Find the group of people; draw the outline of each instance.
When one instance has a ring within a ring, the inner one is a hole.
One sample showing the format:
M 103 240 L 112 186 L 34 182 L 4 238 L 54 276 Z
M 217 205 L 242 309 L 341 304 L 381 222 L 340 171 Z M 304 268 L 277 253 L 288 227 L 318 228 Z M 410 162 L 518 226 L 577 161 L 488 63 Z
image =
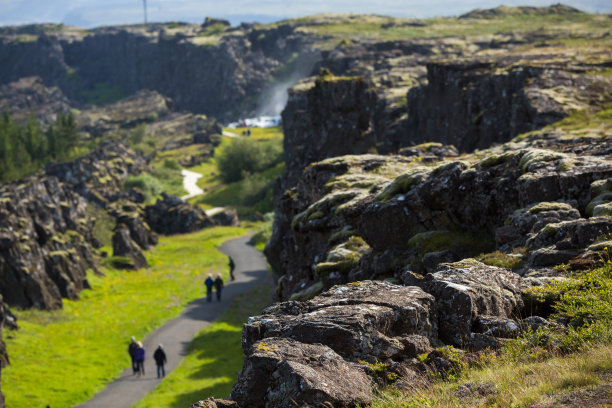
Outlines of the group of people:
M 146 355 L 146 351 L 141 341 L 136 341 L 135 336 L 131 336 L 131 341 L 128 347 L 128 352 L 132 362 L 133 375 L 145 375 L 145 370 L 144 363 Z M 212 301 L 213 287 L 216 291 L 217 300 L 221 302 L 221 294 L 224 284 L 223 280 L 220 274 L 216 275 L 215 280 L 210 273 L 204 282 L 207 289 L 207 298 L 208 302 Z M 167 357 L 162 344 L 159 344 L 153 355 L 157 368 L 157 378 L 165 377 L 165 365 L 167 361 Z M 232 258 L 230 256 L 228 265 L 230 269 L 230 277 L 232 281 L 235 279 L 234 274 L 235 264 Z
M 128 352 L 130 356 L 132 363 L 133 375 L 139 375 L 137 376 L 145 375 L 145 370 L 144 363 L 146 355 L 146 351 L 141 341 L 136 341 L 135 336 L 131 336 L 131 341 L 128 347 Z M 167 358 L 162 344 L 159 344 L 153 355 L 157 368 L 157 378 L 165 377 L 165 365 L 167 361 Z
M 216 292 L 217 301 L 221 301 L 221 295 L 224 284 L 223 280 L 220 274 L 216 274 L 215 280 L 210 273 L 204 282 L 207 290 L 207 301 L 211 303 L 212 299 L 213 287 Z

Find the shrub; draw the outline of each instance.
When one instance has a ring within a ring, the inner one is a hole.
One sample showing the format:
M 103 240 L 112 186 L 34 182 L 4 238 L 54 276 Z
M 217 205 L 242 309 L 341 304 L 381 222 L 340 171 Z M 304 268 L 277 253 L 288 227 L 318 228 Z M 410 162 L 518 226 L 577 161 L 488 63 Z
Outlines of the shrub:
M 279 140 L 271 140 L 261 141 L 243 138 L 233 139 L 231 143 L 220 151 L 217 157 L 217 162 L 220 174 L 223 181 L 228 183 L 238 181 L 253 173 L 260 172 L 275 166 L 282 161 L 282 142 Z
M 176 160 L 172 159 L 165 159 L 163 163 L 163 167 L 167 169 L 177 170 L 181 170 L 182 167 L 181 166 Z
M 144 174 L 136 176 L 128 176 L 124 183 L 124 188 L 128 189 L 130 188 L 134 189 L 139 190 L 148 198 L 153 198 L 157 196 L 163 191 L 163 187 L 161 182 L 155 177 L 149 174 Z

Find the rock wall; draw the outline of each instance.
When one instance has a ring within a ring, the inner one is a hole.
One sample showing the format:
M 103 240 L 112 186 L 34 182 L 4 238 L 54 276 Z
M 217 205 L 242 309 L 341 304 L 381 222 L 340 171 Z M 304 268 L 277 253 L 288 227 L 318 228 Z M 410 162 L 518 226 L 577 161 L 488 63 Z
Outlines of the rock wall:
M 26 42 L 13 35 L 3 35 L 0 44 L 0 59 L 6 62 L 0 69 L 0 84 L 12 82 L 27 76 L 40 76 L 47 86 L 59 86 L 68 97 L 83 102 L 84 93 L 99 87 L 115 87 L 128 95 L 143 89 L 155 90 L 174 101 L 174 109 L 202 113 L 224 119 L 255 108 L 260 94 L 266 89 L 275 73 L 296 54 L 311 54 L 308 44 L 313 40 L 297 32 L 291 24 L 272 29 L 257 29 L 252 27 L 234 28 L 232 33 L 221 38 L 207 38 L 199 26 L 186 26 L 185 31 L 174 32 L 163 25 L 154 25 L 148 31 L 133 27 L 103 28 L 75 33 L 63 32 L 61 28 L 33 36 Z
M 517 135 L 543 127 L 561 119 L 579 104 L 572 103 L 572 98 L 563 97 L 556 91 L 564 89 L 577 91 L 583 95 L 584 100 L 588 100 L 589 87 L 593 81 L 587 77 L 572 74 L 569 67 L 531 65 L 528 61 L 496 60 L 487 60 L 462 63 L 427 63 L 427 84 L 410 90 L 407 96 L 407 112 L 406 133 L 403 138 L 403 145 L 416 144 L 433 141 L 456 146 L 460 151 L 468 152 L 489 147 L 496 143 L 505 143 Z

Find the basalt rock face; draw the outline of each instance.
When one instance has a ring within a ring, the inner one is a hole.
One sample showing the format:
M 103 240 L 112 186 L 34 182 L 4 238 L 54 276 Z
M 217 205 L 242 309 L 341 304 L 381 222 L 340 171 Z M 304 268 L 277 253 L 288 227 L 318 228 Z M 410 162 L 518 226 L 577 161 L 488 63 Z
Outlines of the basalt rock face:
M 87 210 L 88 204 L 105 208 L 115 216 L 119 224 L 125 225 L 131 244 L 145 249 L 157 242 L 156 235 L 150 231 L 143 221 L 143 217 L 129 205 L 118 206 L 118 201 L 129 201 L 130 195 L 122 190 L 124 180 L 128 174 L 139 172 L 145 164 L 140 157 L 120 144 L 113 144 L 101 148 L 75 161 L 47 166 L 45 174 L 3 185 L 0 189 L 0 293 L 9 305 L 24 308 L 52 309 L 61 307 L 63 298 L 76 299 L 81 290 L 89 287 L 86 275 L 88 268 L 98 272 L 98 260 L 93 247 L 99 245 L 91 232 L 95 221 Z
M 362 281 L 334 287 L 307 302 L 283 302 L 266 308 L 261 316 L 250 318 L 243 328 L 244 364 L 230 397 L 242 407 L 338 406 L 345 407 L 368 404 L 378 384 L 394 382 L 397 387 L 414 385 L 422 372 L 430 370 L 443 371 L 451 363 L 433 348 L 445 344 L 453 344 L 467 349 L 481 350 L 483 343 L 495 349 L 508 338 L 515 337 L 530 325 L 551 324 L 541 317 L 527 319 L 524 325 L 516 320 L 524 316 L 525 310 L 521 292 L 529 286 L 528 282 L 511 271 L 488 266 L 472 260 L 445 265 L 423 279 L 408 272 L 403 276 L 406 286 L 377 281 Z M 416 357 L 427 353 L 432 366 L 420 364 Z M 375 371 L 376 365 L 387 370 L 382 379 Z
M 612 164 L 604 158 L 584 156 L 514 146 L 512 150 L 490 155 L 479 161 L 447 161 L 432 165 L 423 165 L 417 158 L 367 155 L 328 159 L 308 166 L 295 188 L 285 192 L 278 201 L 275 230 L 266 250 L 271 265 L 279 275 L 278 295 L 284 299 L 320 281 L 325 287 L 354 280 L 395 276 L 407 263 L 414 271 L 425 272 L 424 266 L 431 270 L 437 262 L 446 262 L 500 249 L 527 247 L 532 253 L 526 268 L 530 270 L 550 266 L 539 250 L 570 260 L 584 254 L 597 238 L 606 234 L 609 227 L 604 219 L 580 217 L 599 191 L 594 188 L 612 177 Z
M 86 275 L 87 268 L 97 270 L 97 265 L 93 253 L 91 233 L 93 221 L 86 213 L 86 201 L 68 186 L 59 182 L 56 177 L 33 177 L 23 182 L 3 185 L 0 190 L 0 217 L 2 240 L 0 252 L 0 292 L 8 304 L 24 308 L 35 307 L 49 309 L 61 307 L 61 297 L 73 299 L 78 298 L 78 292 L 88 286 Z
M 362 78 L 346 78 L 322 75 L 313 83 L 305 83 L 290 91 L 290 99 L 283 113 L 283 122 L 286 129 L 284 141 L 285 160 L 289 174 L 298 172 L 309 163 L 344 154 L 365 154 L 375 145 L 373 130 L 373 123 L 377 99 L 376 95 L 372 90 L 372 84 Z
M 12 119 L 19 123 L 25 122 L 31 114 L 33 115 L 37 122 L 45 128 L 54 121 L 58 112 L 64 113 L 70 111 L 71 105 L 68 99 L 59 88 L 55 87 L 48 88 L 44 86 L 43 80 L 39 77 L 24 77 L 15 82 L 9 83 L 0 87 L 0 112 L 6 111 L 10 113 Z
M 83 96 L 103 87 L 117 89 L 129 95 L 143 89 L 154 90 L 172 99 L 175 109 L 207 114 L 220 118 L 232 111 L 254 110 L 257 97 L 265 90 L 276 71 L 295 54 L 310 55 L 309 44 L 313 39 L 295 30 L 295 26 L 288 24 L 272 29 L 258 29 L 254 27 L 226 28 L 227 34 L 220 39 L 209 34 L 204 26 L 184 24 L 178 30 L 159 23 L 145 29 L 138 27 L 107 27 L 88 31 L 75 28 L 44 27 L 39 30 L 27 27 L 4 30 L 0 45 L 0 59 L 7 62 L 0 70 L 1 83 L 12 82 L 26 76 L 40 76 L 47 86 L 58 86 L 73 100 L 83 103 Z
M 471 151 L 488 147 L 496 143 L 503 143 L 520 134 L 544 127 L 567 116 L 575 107 L 597 98 L 600 85 L 597 77 L 575 74 L 574 69 L 587 71 L 588 67 L 575 67 L 563 64 L 552 66 L 518 58 L 509 57 L 505 59 L 496 59 L 458 63 L 427 63 L 427 84 L 408 91 L 406 133 L 403 138 L 403 144 L 434 141 L 456 146 L 460 151 Z

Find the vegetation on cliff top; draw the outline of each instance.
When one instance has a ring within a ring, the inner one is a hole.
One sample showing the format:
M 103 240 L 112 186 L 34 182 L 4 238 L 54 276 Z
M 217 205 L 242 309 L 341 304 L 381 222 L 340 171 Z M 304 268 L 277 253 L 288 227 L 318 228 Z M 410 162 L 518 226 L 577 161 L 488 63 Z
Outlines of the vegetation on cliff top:
M 581 401 L 576 406 L 601 406 L 608 401 L 609 373 L 612 368 L 612 264 L 608 260 L 602 267 L 592 270 L 574 272 L 568 280 L 554 281 L 550 284 L 529 290 L 527 294 L 533 301 L 546 304 L 554 310 L 552 317 L 567 324 L 567 328 L 540 328 L 535 331 L 528 331 L 518 339 L 506 341 L 500 353 L 488 352 L 469 357 L 464 353 L 456 353 L 457 366 L 453 373 L 445 375 L 429 373 L 424 376 L 424 385 L 402 391 L 390 388 L 378 396 L 371 407 L 488 407 L 492 406 L 509 407 L 547 406 L 573 400 Z M 589 387 L 588 392 L 581 392 L 585 387 Z

